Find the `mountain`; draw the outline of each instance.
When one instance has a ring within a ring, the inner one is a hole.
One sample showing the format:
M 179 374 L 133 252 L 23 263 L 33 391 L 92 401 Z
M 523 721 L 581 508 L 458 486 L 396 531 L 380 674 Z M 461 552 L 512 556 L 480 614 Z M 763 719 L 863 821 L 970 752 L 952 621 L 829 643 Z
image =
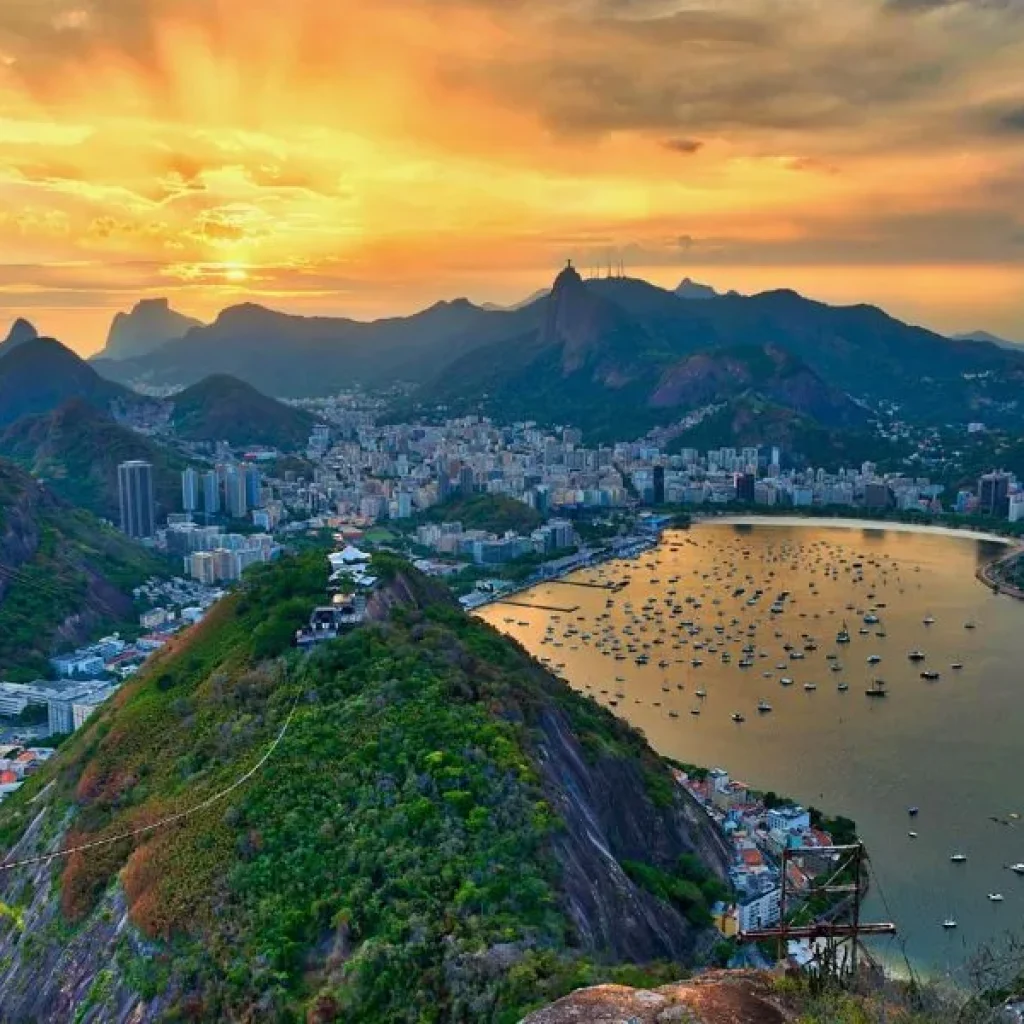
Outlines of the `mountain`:
M 642 737 L 595 702 L 574 692 L 507 638 L 461 611 L 445 589 L 392 556 L 376 555 L 371 570 L 380 581 L 361 627 L 305 658 L 288 647 L 294 630 L 322 600 L 328 571 L 322 549 L 258 568 L 188 636 L 122 689 L 46 767 L 0 805 L 0 840 L 21 858 L 153 826 L 149 831 L 62 861 L 16 869 L 0 875 L 0 900 L 28 890 L 34 898 L 18 903 L 20 926 L 0 929 L 0 990 L 10 1020 L 204 1020 L 347 1021 L 369 1023 L 510 1021 L 590 980 L 657 978 L 699 961 L 715 945 L 708 904 L 723 895 L 729 849 Z M 165 826 L 157 823 L 198 806 L 198 810 Z M 669 967 L 627 967 L 659 961 Z
M 29 321 L 20 318 L 15 320 L 5 340 L 0 343 L 0 357 L 28 341 L 32 341 L 39 337 L 37 329 Z
M 703 311 L 714 302 L 691 303 L 639 280 L 613 279 L 585 282 L 571 266 L 559 274 L 546 308 L 544 326 L 515 340 L 478 348 L 457 361 L 413 399 L 446 407 L 450 412 L 483 411 L 504 419 L 524 419 L 577 424 L 598 440 L 639 436 L 656 425 L 680 419 L 686 412 L 749 392 L 786 406 L 827 426 L 866 427 L 868 415 L 841 390 L 828 384 L 796 356 L 779 345 L 724 345 L 721 333 Z
M 188 386 L 214 373 L 234 376 L 275 397 L 306 397 L 328 395 L 352 386 L 385 387 L 401 381 L 419 381 L 470 347 L 506 336 L 528 311 L 492 312 L 461 299 L 437 304 L 412 316 L 380 320 L 368 323 L 340 318 L 294 316 L 249 303 L 224 310 L 212 325 L 192 330 L 184 338 L 167 344 L 144 358 L 114 362 L 106 360 L 96 366 L 112 379 L 123 382 L 141 381 L 160 386 Z
M 75 397 L 52 412 L 23 417 L 0 432 L 0 453 L 21 465 L 70 503 L 117 523 L 119 515 L 118 465 L 124 461 L 143 460 L 152 464 L 158 522 L 181 506 L 181 473 L 186 464 L 176 453 L 152 440 L 119 424 L 107 413 Z
M 999 347 L 1017 351 L 1024 349 L 1024 343 L 1011 341 L 1001 338 L 984 330 L 980 330 L 967 333 L 951 335 L 953 340 L 962 341 L 970 341 L 981 342 L 994 345 Z
M 266 396 L 239 379 L 225 375 L 213 375 L 172 397 L 172 425 L 178 438 L 193 441 L 226 441 L 233 445 L 262 444 L 285 449 L 304 448 L 317 420 L 307 412 L 293 408 Z
M 719 294 L 713 287 L 699 283 L 687 277 L 674 289 L 674 294 L 681 298 L 693 300 L 700 300 L 718 298 Z
M 480 308 L 490 311 L 515 311 L 526 307 L 542 299 L 547 297 L 550 292 L 550 288 L 542 288 L 532 293 L 524 299 L 510 305 L 502 305 L 494 303 L 483 303 Z
M 93 368 L 56 340 L 47 338 L 28 339 L 0 355 L 0 427 L 14 422 L 24 416 L 50 412 L 72 398 L 77 398 L 96 408 L 107 409 L 117 400 L 129 400 L 134 397 L 128 390 L 99 376 Z
M 174 311 L 165 297 L 139 301 L 129 313 L 120 312 L 115 315 L 108 336 L 105 347 L 100 356 L 107 359 L 120 360 L 146 356 L 168 342 L 179 340 L 192 329 L 204 326 L 202 322 Z
M 0 460 L 0 679 L 31 679 L 47 673 L 49 657 L 60 649 L 85 642 L 101 629 L 124 626 L 135 622 L 131 589 L 151 575 L 166 571 L 163 563 L 144 548 L 101 523 L 85 511 L 73 508 L 8 460 Z

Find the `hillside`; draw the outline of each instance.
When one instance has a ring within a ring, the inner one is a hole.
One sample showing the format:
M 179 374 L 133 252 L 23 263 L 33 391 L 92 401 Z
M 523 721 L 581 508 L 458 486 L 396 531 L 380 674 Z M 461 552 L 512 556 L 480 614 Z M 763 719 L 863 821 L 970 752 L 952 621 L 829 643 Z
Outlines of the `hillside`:
M 465 497 L 459 496 L 428 509 L 420 516 L 421 520 L 429 522 L 460 522 L 466 530 L 484 530 L 498 534 L 510 531 L 527 534 L 544 523 L 544 517 L 523 502 L 501 495 L 480 494 Z
M 68 502 L 117 523 L 119 514 L 118 464 L 131 460 L 143 460 L 152 463 L 158 522 L 169 512 L 179 511 L 181 503 L 181 472 L 185 467 L 185 461 L 171 450 L 119 424 L 108 414 L 77 398 L 67 402 L 52 412 L 22 418 L 0 433 L 0 452 L 28 470 Z
M 178 438 L 193 441 L 226 441 L 234 445 L 263 444 L 285 449 L 305 448 L 316 419 L 307 412 L 293 408 L 266 396 L 239 379 L 224 375 L 210 376 L 173 397 L 172 425 Z
M 71 399 L 77 398 L 94 407 L 106 410 L 116 401 L 131 399 L 133 395 L 128 390 L 99 376 L 94 369 L 67 348 L 53 339 L 31 338 L 0 355 L 0 428 L 25 416 L 48 413 Z
M 81 510 L 73 509 L 10 462 L 0 459 L 0 679 L 33 678 L 48 671 L 47 659 L 60 648 L 84 642 L 99 630 L 135 619 L 130 590 L 148 576 L 164 571 L 164 564 L 141 547 Z
M 118 312 L 114 317 L 101 358 L 116 360 L 136 358 L 148 355 L 167 343 L 181 339 L 189 330 L 203 326 L 201 321 L 181 314 L 170 308 L 168 300 L 164 298 L 141 300 L 129 313 Z
M 374 568 L 384 582 L 370 604 L 371 622 L 306 658 L 288 648 L 288 638 L 323 592 L 327 573 L 322 551 L 253 571 L 240 594 L 226 599 L 184 643 L 131 683 L 0 810 L 0 843 L 17 856 L 113 835 L 202 803 L 257 766 L 253 779 L 178 823 L 67 859 L 56 869 L 39 865 L 0 876 L 0 900 L 18 902 L 23 929 L 0 921 L 0 989 L 10 1019 L 152 1022 L 171 1012 L 187 1019 L 385 1023 L 510 1022 L 586 981 L 661 978 L 700 958 L 714 943 L 706 906 L 720 892 L 727 851 L 642 738 L 597 704 L 572 692 L 506 638 L 460 611 L 443 590 L 394 559 L 378 556 Z M 672 905 L 633 884 L 622 865 L 641 861 L 675 878 Z M 676 966 L 646 971 L 621 965 L 672 960 Z

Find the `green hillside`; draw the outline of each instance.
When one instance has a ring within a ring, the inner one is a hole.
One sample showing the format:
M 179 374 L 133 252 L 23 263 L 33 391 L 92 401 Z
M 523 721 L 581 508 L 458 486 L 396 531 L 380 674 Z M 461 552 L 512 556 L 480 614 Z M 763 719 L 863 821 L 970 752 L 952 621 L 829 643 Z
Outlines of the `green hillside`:
M 213 797 L 256 764 L 286 724 L 281 744 L 251 782 L 182 823 L 68 859 L 47 897 L 23 909 L 24 931 L 0 926 L 0 989 L 9 994 L 8 1013 L 33 1020 L 65 1005 L 85 1023 L 135 1011 L 141 1019 L 311 1021 L 406 1022 L 506 1022 L 590 979 L 665 977 L 667 968 L 616 967 L 639 961 L 692 962 L 707 936 L 708 904 L 720 891 L 725 859 L 705 825 L 688 822 L 666 766 L 628 726 L 552 677 L 512 642 L 458 610 L 444 591 L 398 562 L 378 555 L 374 568 L 385 582 L 370 604 L 372 622 L 306 658 L 289 649 L 288 638 L 321 595 L 327 575 L 322 551 L 253 571 L 241 593 L 224 601 L 182 648 L 157 662 L 73 739 L 57 760 L 0 808 L 0 844 L 24 835 L 21 852 L 120 834 Z M 689 881 L 671 905 L 632 883 L 622 863 L 645 862 L 670 874 L 685 856 Z M 122 934 L 112 924 L 126 911 L 130 923 Z M 29 802 L 52 780 L 43 803 Z
M 261 393 L 239 379 L 224 375 L 216 375 L 205 379 L 174 396 L 173 425 L 178 436 L 189 441 L 226 441 L 233 445 L 262 444 L 289 450 L 304 448 L 316 420 L 309 413 L 286 405 Z
M 71 508 L 12 464 L 0 458 L 0 680 L 31 679 L 48 673 L 48 658 L 60 648 L 88 639 L 99 631 L 135 621 L 131 590 L 149 576 L 166 572 L 166 564 L 138 544 L 102 524 L 85 511 Z
M 118 464 L 130 460 L 143 460 L 152 464 L 158 521 L 181 507 L 181 473 L 187 463 L 175 452 L 117 423 L 107 414 L 75 398 L 51 413 L 22 418 L 0 434 L 0 453 L 19 463 L 70 503 L 117 523 L 119 515 Z
M 523 502 L 501 495 L 480 494 L 467 496 L 458 496 L 425 511 L 420 518 L 425 522 L 460 522 L 465 530 L 484 530 L 498 534 L 512 531 L 526 535 L 543 524 L 543 516 Z

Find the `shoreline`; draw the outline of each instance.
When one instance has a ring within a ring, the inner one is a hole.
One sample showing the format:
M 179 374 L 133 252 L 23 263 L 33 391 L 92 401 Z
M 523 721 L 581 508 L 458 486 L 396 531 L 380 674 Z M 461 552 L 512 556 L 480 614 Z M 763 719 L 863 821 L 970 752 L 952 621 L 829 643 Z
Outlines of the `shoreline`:
M 992 542 L 1014 548 L 1024 548 L 1024 544 L 1012 538 L 981 531 L 937 525 L 905 523 L 895 521 L 823 516 L 779 516 L 749 514 L 751 515 L 695 516 L 692 520 L 692 525 L 718 524 L 722 525 L 779 526 L 805 526 L 812 524 L 827 528 L 883 530 L 893 532 L 924 533 L 963 539 Z

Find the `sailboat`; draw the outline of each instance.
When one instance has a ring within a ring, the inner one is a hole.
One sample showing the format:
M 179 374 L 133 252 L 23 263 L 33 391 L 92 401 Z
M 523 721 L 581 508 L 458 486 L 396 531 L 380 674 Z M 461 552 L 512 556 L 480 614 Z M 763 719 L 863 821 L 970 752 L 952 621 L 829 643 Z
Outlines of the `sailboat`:
M 887 690 L 883 681 L 879 679 L 874 679 L 869 689 L 865 690 L 866 695 L 873 698 L 883 698 L 887 696 Z

